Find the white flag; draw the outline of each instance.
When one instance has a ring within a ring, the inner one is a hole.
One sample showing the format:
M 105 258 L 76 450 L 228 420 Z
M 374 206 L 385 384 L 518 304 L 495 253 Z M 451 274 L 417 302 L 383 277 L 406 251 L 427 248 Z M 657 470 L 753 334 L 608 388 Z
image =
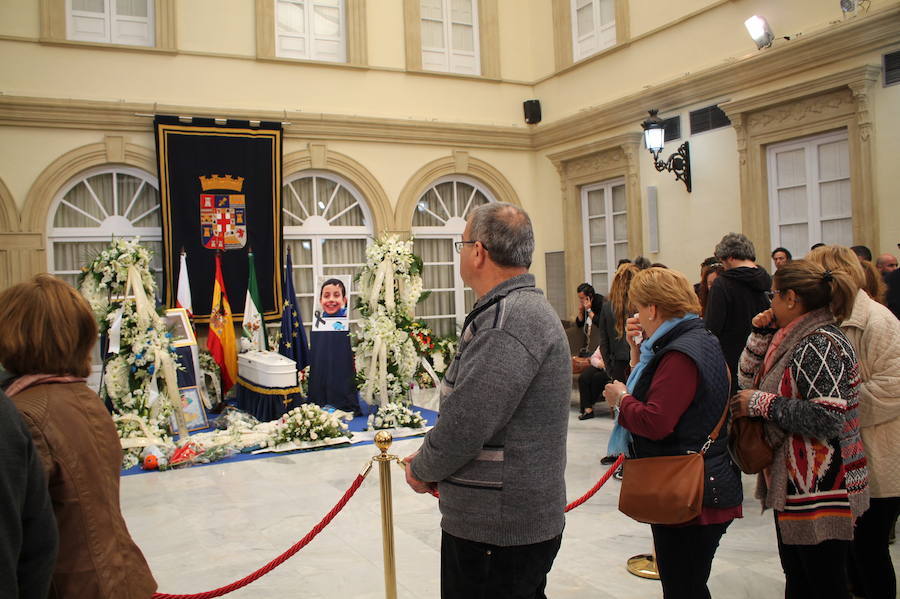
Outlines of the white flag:
M 259 308 L 259 296 L 255 268 L 254 255 L 251 250 L 248 254 L 248 281 L 242 325 L 242 336 L 249 340 L 252 350 L 261 351 L 268 351 L 266 329 Z
M 192 302 L 186 262 L 186 256 L 183 252 L 180 257 L 180 269 L 177 287 L 176 306 L 187 310 L 188 315 L 192 317 Z

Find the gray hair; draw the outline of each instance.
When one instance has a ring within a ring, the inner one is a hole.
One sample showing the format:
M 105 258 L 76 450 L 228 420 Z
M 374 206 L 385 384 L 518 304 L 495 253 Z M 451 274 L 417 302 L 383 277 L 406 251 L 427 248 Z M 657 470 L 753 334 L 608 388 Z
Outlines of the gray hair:
M 487 250 L 492 261 L 501 267 L 530 267 L 535 244 L 531 220 L 526 212 L 517 206 L 507 203 L 492 202 L 480 206 L 471 211 L 469 218 L 472 241 L 480 241 Z
M 719 243 L 715 246 L 714 254 L 720 261 L 730 258 L 741 260 L 745 260 L 756 261 L 755 247 L 748 237 L 742 234 L 733 232 L 725 235 Z

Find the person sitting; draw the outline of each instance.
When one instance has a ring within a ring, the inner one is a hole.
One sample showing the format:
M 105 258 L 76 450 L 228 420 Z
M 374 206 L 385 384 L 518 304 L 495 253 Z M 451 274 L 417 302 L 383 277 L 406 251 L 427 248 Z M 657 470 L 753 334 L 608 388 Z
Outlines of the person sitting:
M 5 333 L 0 337 L 0 363 L 15 376 L 5 389 L 27 424 L 44 469 L 58 527 L 60 549 L 53 576 L 51 597 L 89 597 L 93 599 L 149 599 L 158 588 L 144 556 L 132 539 L 120 510 L 119 487 L 122 451 L 115 425 L 101 399 L 85 383 L 91 368 L 91 353 L 98 336 L 98 328 L 88 302 L 70 285 L 48 274 L 39 274 L 30 280 L 0 292 L 0 325 Z
M 665 598 L 710 598 L 707 583 L 716 549 L 733 519 L 742 516 L 742 487 L 740 475 L 727 453 L 727 433 L 723 429 L 713 442 L 710 435 L 724 416 L 729 396 L 728 372 L 721 346 L 698 316 L 700 307 L 689 281 L 680 272 L 652 267 L 636 274 L 629 288 L 630 299 L 639 312 L 637 318 L 628 318 L 626 330 L 633 368 L 627 384 L 617 380 L 605 386 L 604 395 L 610 406 L 619 408 L 619 424 L 632 433 L 632 457 L 641 458 L 698 452 L 707 443 L 711 443 L 704 454 L 704 494 L 701 515 L 688 522 L 677 526 L 651 524 L 659 574 Z M 639 346 L 634 338 L 643 338 Z
M 732 418 L 755 417 L 764 420 L 765 436 L 774 453 L 774 461 L 757 478 L 756 496 L 761 499 L 763 509 L 774 509 L 778 551 L 786 579 L 785 597 L 816 597 L 849 598 L 845 563 L 856 520 L 869 506 L 868 474 L 859 425 L 859 365 L 854 347 L 837 325 L 850 315 L 858 289 L 846 272 L 827 270 L 808 260 L 797 260 L 780 268 L 774 275 L 771 292 L 771 307 L 757 314 L 752 321 L 753 328 L 740 359 L 740 392 L 731 399 Z
M 575 321 L 576 326 L 585 330 L 586 339 L 590 339 L 590 329 L 597 326 L 601 309 L 604 301 L 604 297 L 596 292 L 593 286 L 586 282 L 581 284 L 577 288 L 577 295 L 579 303 L 577 315 Z

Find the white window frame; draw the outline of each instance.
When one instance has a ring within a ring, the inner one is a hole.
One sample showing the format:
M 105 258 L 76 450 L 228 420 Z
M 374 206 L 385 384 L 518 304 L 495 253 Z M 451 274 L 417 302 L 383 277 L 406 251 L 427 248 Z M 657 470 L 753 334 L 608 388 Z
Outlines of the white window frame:
M 338 36 L 315 34 L 312 30 L 315 14 L 315 7 L 320 5 L 329 8 L 334 8 L 334 6 L 313 0 L 275 0 L 275 52 L 278 57 L 341 63 L 347 62 L 347 19 L 346 0 L 339 0 L 338 7 L 340 17 L 339 32 Z M 279 24 L 278 12 L 284 4 L 302 5 L 304 14 L 305 31 L 301 34 L 293 34 L 283 33 L 278 30 Z M 304 51 L 294 51 L 283 49 L 281 43 L 281 38 L 288 38 L 303 39 Z M 318 49 L 317 40 L 336 42 L 339 49 L 338 55 L 320 53 Z
M 426 46 L 423 38 L 421 49 L 423 69 L 433 71 L 473 75 L 479 76 L 481 72 L 479 13 L 478 0 L 470 0 L 472 8 L 473 51 L 453 49 L 452 36 L 451 4 L 452 0 L 441 0 L 442 10 L 441 24 L 443 28 L 444 47 L 434 47 Z M 459 58 L 464 57 L 472 63 L 472 68 L 466 67 Z M 423 21 L 438 22 L 434 19 L 420 16 L 420 28 Z
M 66 12 L 67 40 L 77 41 L 151 47 L 155 47 L 155 0 L 144 0 L 147 4 L 147 17 L 136 17 L 116 14 L 116 0 L 104 0 L 104 13 L 99 13 L 72 9 L 72 0 L 66 0 Z M 118 29 L 121 23 L 126 22 L 145 24 L 147 29 L 147 37 L 139 41 L 120 34 Z M 93 35 L 75 31 L 78 19 L 85 19 L 102 20 L 102 34 Z
M 593 55 L 616 44 L 617 38 L 615 12 L 616 8 L 615 4 L 617 0 L 588 0 L 591 5 L 592 21 L 594 26 L 592 32 L 580 37 L 578 33 L 578 6 L 579 0 L 570 0 L 571 15 L 573 60 L 576 62 Z M 601 24 L 601 2 L 611 2 L 613 11 L 613 20 L 609 23 Z
M 324 268 L 358 268 L 360 264 L 324 264 L 323 259 L 322 246 L 324 241 L 333 239 L 348 240 L 356 239 L 366 241 L 367 247 L 371 242 L 374 235 L 372 214 L 364 197 L 352 182 L 332 172 L 313 169 L 298 172 L 284 178 L 282 185 L 286 187 L 292 182 L 309 177 L 322 178 L 332 181 L 339 186 L 335 191 L 341 187 L 347 190 L 357 202 L 364 215 L 365 226 L 344 226 L 332 225 L 321 215 L 307 215 L 302 225 L 283 225 L 284 240 L 307 242 L 311 243 L 312 257 L 312 265 L 298 264 L 294 261 L 292 265 L 294 270 L 312 270 L 313 289 L 312 293 L 295 293 L 297 298 L 312 298 L 315 306 L 315 283 L 324 273 Z M 304 319 L 303 324 L 308 328 L 312 326 L 313 314 L 300 314 Z M 311 186 L 313 191 L 313 204 L 319 206 L 318 187 L 315 183 Z M 350 288 L 351 308 L 359 290 Z M 322 198 L 325 209 L 319 207 L 323 213 L 330 207 L 330 198 Z M 290 215 L 286 207 L 282 211 Z M 351 320 L 351 324 L 355 324 L 357 320 Z M 289 222 L 285 217 L 282 222 Z M 293 193 L 286 190 L 282 193 Z M 295 215 L 301 219 L 303 215 Z
M 80 270 L 58 270 L 55 264 L 55 243 L 74 242 L 97 242 L 108 243 L 113 237 L 129 239 L 139 236 L 142 241 L 162 242 L 162 227 L 134 227 L 122 213 L 129 214 L 131 207 L 144 185 L 150 185 L 159 192 L 159 187 L 157 177 L 137 168 L 120 166 L 99 166 L 81 173 L 66 184 L 56 195 L 49 209 L 46 229 L 47 264 L 49 272 L 55 275 L 78 275 Z M 113 214 L 108 214 L 101 205 L 101 211 L 108 215 L 97 227 L 57 227 L 53 225 L 56 214 L 67 193 L 75 187 L 93 176 L 113 173 Z M 142 183 L 131 199 L 118 198 L 117 174 L 125 174 L 141 179 Z M 89 377 L 89 385 L 95 390 L 99 388 L 102 360 L 99 342 L 92 352 L 92 371 Z M 140 220 L 154 210 L 160 211 L 162 207 L 158 206 L 135 217 L 134 221 Z
M 628 248 L 627 228 L 626 226 L 626 238 L 615 239 L 614 216 L 627 215 L 628 204 L 627 199 L 627 190 L 624 177 L 582 186 L 580 191 L 583 227 L 583 234 L 584 268 L 585 280 L 593 284 L 593 275 L 606 273 L 609 286 L 616 271 L 617 263 L 615 251 L 615 246 L 624 242 Z M 588 198 L 589 192 L 604 189 L 604 211 L 606 235 L 606 269 L 593 268 L 591 248 L 602 243 L 592 243 L 590 236 L 590 220 L 600 218 L 600 215 L 590 216 Z M 614 187 L 622 187 L 626 193 L 625 210 L 613 211 L 613 200 L 612 191 Z M 609 289 L 596 289 L 597 292 L 605 295 Z
M 433 217 L 444 222 L 443 226 L 410 226 L 413 239 L 448 239 L 453 243 L 461 241 L 466 225 L 466 215 L 470 212 L 475 193 L 479 192 L 490 202 L 496 202 L 494 195 L 479 181 L 470 177 L 459 175 L 449 175 L 438 178 L 429 185 L 420 198 L 432 190 L 441 184 L 450 182 L 466 184 L 473 187 L 473 191 L 466 202 L 461 215 L 454 214 L 446 218 L 430 210 Z M 455 314 L 442 314 L 423 316 L 417 315 L 417 319 L 425 321 L 440 319 L 455 318 L 457 329 L 462 326 L 468 311 L 466 304 L 466 291 L 473 291 L 463 283 L 460 273 L 460 256 L 453 248 L 451 262 L 427 262 L 429 266 L 452 266 L 454 275 L 454 288 L 431 288 L 432 292 L 454 291 Z M 448 208 L 441 197 L 442 208 L 445 212 L 449 212 Z M 456 195 L 451 203 L 454 208 L 458 205 Z M 454 184 L 454 194 L 458 194 L 458 187 Z M 421 209 L 417 203 L 417 210 Z
M 822 180 L 819 175 L 818 146 L 841 141 L 849 142 L 848 131 L 844 129 L 839 131 L 789 141 L 768 146 L 766 151 L 768 180 L 769 210 L 771 243 L 772 247 L 786 247 L 782 241 L 780 228 L 787 225 L 800 224 L 807 224 L 808 246 L 823 242 L 822 236 L 822 223 L 833 220 L 851 219 L 851 235 L 853 218 L 852 197 L 848 201 L 845 214 L 822 218 L 821 211 L 820 184 L 845 180 L 851 183 L 851 171 L 848 157 L 847 176 Z M 777 173 L 777 154 L 782 152 L 803 149 L 805 161 L 806 179 L 804 184 L 779 187 Z M 807 206 L 807 219 L 780 220 L 778 190 L 801 186 L 806 188 Z M 789 248 L 796 255 L 800 255 L 809 248 Z

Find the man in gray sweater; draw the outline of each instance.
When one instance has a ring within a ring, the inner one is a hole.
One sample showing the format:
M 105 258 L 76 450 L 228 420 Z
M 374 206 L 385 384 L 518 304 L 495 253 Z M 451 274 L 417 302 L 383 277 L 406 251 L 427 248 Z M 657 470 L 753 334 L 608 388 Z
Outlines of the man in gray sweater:
M 418 493 L 439 489 L 442 518 L 441 582 L 442 598 L 501 597 L 544 597 L 545 580 L 559 547 L 564 526 L 566 442 L 571 380 L 569 348 L 559 319 L 528 272 L 535 243 L 530 219 L 524 211 L 510 204 L 488 203 L 472 211 L 461 242 L 457 242 L 462 278 L 479 298 L 466 319 L 456 355 L 441 385 L 440 418 L 416 453 L 407 457 L 407 482 Z

